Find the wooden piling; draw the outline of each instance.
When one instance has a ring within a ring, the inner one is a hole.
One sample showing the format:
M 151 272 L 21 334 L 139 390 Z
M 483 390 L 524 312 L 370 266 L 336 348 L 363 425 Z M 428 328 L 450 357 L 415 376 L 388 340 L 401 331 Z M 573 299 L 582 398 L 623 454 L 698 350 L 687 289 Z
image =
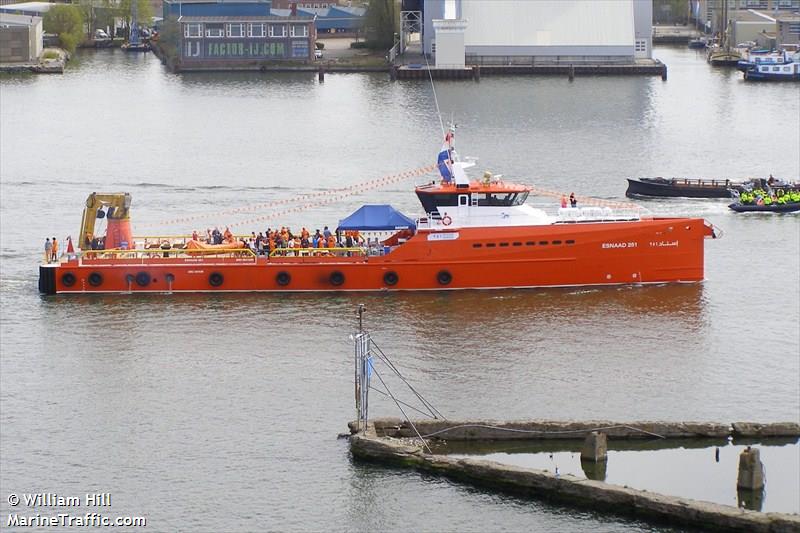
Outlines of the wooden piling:
M 581 453 L 581 460 L 595 462 L 605 461 L 607 458 L 607 437 L 604 433 L 593 431 L 586 438 Z
M 568 74 L 570 83 L 571 82 L 574 81 L 575 73 L 575 68 L 573 64 L 570 64 L 569 69 L 569 74 Z
M 764 469 L 763 464 L 760 459 L 760 449 L 748 447 L 742 451 L 739 457 L 739 463 L 737 488 L 749 490 L 761 490 L 764 486 Z
M 480 70 L 480 66 L 475 64 L 472 68 L 473 79 L 476 81 L 480 81 L 480 77 L 481 75 Z
M 324 82 L 325 78 L 325 71 L 323 66 L 320 66 L 318 70 L 318 78 L 319 82 Z

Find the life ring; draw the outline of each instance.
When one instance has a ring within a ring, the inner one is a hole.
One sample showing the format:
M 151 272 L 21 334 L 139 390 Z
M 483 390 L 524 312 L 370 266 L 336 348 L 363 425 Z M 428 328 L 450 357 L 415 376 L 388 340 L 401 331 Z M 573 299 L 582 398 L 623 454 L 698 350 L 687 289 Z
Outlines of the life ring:
M 67 287 L 70 287 L 74 285 L 76 281 L 76 276 L 72 273 L 71 272 L 67 272 L 62 275 L 61 280 L 62 284 Z
M 224 281 L 224 277 L 221 273 L 217 272 L 212 272 L 209 276 L 208 280 L 210 285 L 214 287 L 218 287 L 222 285 Z
M 452 220 L 450 216 L 446 215 L 442 218 L 442 224 L 446 226 L 448 226 L 452 224 Z
M 389 271 L 384 274 L 383 279 L 384 283 L 389 286 L 393 286 L 397 284 L 399 280 L 399 277 L 397 273 L 393 271 Z
M 93 286 L 96 287 L 100 286 L 103 282 L 103 277 L 100 273 L 96 272 L 91 272 L 93 273 L 90 273 L 87 279 L 88 283 Z
M 452 275 L 449 271 L 443 270 L 437 273 L 437 280 L 439 284 L 444 285 L 449 285 L 452 280 Z
M 345 277 L 343 273 L 339 271 L 335 271 L 330 274 L 329 279 L 331 285 L 335 286 L 339 286 L 343 284 L 345 280 Z
M 138 285 L 142 287 L 149 285 L 151 278 L 150 274 L 146 272 L 140 272 L 135 275 L 135 280 Z
M 280 271 L 276 276 L 276 283 L 281 286 L 287 286 L 291 281 L 291 275 L 285 271 Z

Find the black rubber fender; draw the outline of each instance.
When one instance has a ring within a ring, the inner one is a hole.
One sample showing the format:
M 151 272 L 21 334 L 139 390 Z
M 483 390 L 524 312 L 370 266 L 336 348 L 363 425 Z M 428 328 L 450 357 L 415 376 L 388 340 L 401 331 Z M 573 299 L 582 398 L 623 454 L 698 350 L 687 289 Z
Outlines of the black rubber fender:
M 449 285 L 452 281 L 453 277 L 451 273 L 446 270 L 442 270 L 437 273 L 437 280 L 440 285 Z
M 224 282 L 224 277 L 221 273 L 217 272 L 212 272 L 209 276 L 208 280 L 210 285 L 213 287 L 217 287 L 221 286 Z
M 64 286 L 68 287 L 72 287 L 76 283 L 77 279 L 75 275 L 71 272 L 68 272 L 61 275 L 61 282 Z
M 291 275 L 285 271 L 281 271 L 277 273 L 275 279 L 276 283 L 280 286 L 288 286 L 291 281 Z
M 98 272 L 93 272 L 89 274 L 87 279 L 88 283 L 92 286 L 97 287 L 101 286 L 104 280 L 102 275 Z
M 330 274 L 329 278 L 329 282 L 334 286 L 341 286 L 345 282 L 345 278 L 344 274 L 340 271 L 335 271 Z
M 384 284 L 388 286 L 395 286 L 399 281 L 399 277 L 397 273 L 393 271 L 389 271 L 384 274 L 383 279 Z
M 145 287 L 151 283 L 151 277 L 149 273 L 143 271 L 137 273 L 135 277 L 136 284 L 142 287 Z

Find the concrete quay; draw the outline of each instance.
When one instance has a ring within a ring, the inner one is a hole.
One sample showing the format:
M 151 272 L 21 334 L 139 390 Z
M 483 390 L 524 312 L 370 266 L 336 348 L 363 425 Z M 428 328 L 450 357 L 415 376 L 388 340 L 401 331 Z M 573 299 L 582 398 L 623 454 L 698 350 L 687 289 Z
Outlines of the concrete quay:
M 571 422 L 547 421 L 524 421 L 504 422 L 485 420 L 444 421 L 439 419 L 414 421 L 416 432 L 409 422 L 400 419 L 386 418 L 371 421 L 365 429 L 359 429 L 356 422 L 350 422 L 350 448 L 353 458 L 390 465 L 411 468 L 494 490 L 626 515 L 670 525 L 718 531 L 735 531 L 759 533 L 800 532 L 800 515 L 784 513 L 765 513 L 714 503 L 660 494 L 549 471 L 515 466 L 478 458 L 456 458 L 443 454 L 429 453 L 417 437 L 417 431 L 424 438 L 468 442 L 529 439 L 567 439 L 586 438 L 587 445 L 598 436 L 593 430 L 616 439 L 652 439 L 654 434 L 667 438 L 726 438 L 734 435 L 734 424 L 690 422 L 641 422 L 617 423 L 605 421 Z M 760 436 L 800 437 L 800 423 L 759 424 L 738 422 L 736 436 L 746 438 Z M 747 454 L 751 454 L 749 447 L 741 461 L 759 466 L 757 454 L 751 460 Z M 750 473 L 740 468 L 740 482 Z M 599 453 L 595 460 L 602 460 Z
M 56 53 L 58 57 L 46 59 L 40 57 L 39 61 L 7 63 L 0 63 L 0 73 L 14 74 L 27 72 L 49 74 L 63 74 L 66 64 L 69 59 L 69 53 L 59 48 L 45 48 L 43 52 L 43 57 L 45 52 Z
M 489 440 L 581 439 L 599 428 L 611 439 L 650 439 L 655 436 L 667 438 L 726 438 L 730 436 L 739 437 L 800 437 L 800 424 L 791 422 L 764 424 L 737 422 L 733 424 L 706 422 L 664 422 L 652 421 L 622 422 L 605 420 L 569 421 L 530 420 L 522 421 L 468 420 L 439 420 L 427 419 L 413 422 L 421 435 L 450 441 Z M 398 438 L 414 438 L 417 434 L 408 422 L 399 418 L 382 418 L 372 420 L 377 436 Z M 355 432 L 355 422 L 350 422 L 350 430 Z
M 683 43 L 687 43 L 691 40 L 703 36 L 702 32 L 692 26 L 672 25 L 653 25 L 653 42 L 656 44 Z
M 667 65 L 657 60 L 648 60 L 630 64 L 611 63 L 605 64 L 590 64 L 545 62 L 530 64 L 505 64 L 469 65 L 463 68 L 440 68 L 419 64 L 408 64 L 391 66 L 390 75 L 392 79 L 427 79 L 431 77 L 435 79 L 472 79 L 479 81 L 482 76 L 513 75 L 558 75 L 567 76 L 571 79 L 577 75 L 582 76 L 615 75 L 654 75 L 667 79 Z

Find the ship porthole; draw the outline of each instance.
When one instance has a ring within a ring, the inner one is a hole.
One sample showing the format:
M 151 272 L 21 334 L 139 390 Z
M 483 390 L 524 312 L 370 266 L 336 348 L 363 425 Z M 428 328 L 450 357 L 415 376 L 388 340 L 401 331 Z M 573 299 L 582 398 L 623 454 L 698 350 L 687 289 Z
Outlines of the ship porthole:
M 288 272 L 284 271 L 280 271 L 276 276 L 276 283 L 281 286 L 285 286 L 289 284 L 291 281 L 291 276 Z
M 399 280 L 399 277 L 397 273 L 393 271 L 389 271 L 384 274 L 383 279 L 384 283 L 389 286 L 393 286 L 397 284 Z
M 334 271 L 329 278 L 330 283 L 335 286 L 339 286 L 343 284 L 345 280 L 344 274 L 339 271 Z
M 437 280 L 439 284 L 443 285 L 447 285 L 451 283 L 452 279 L 452 275 L 449 271 L 443 270 L 444 271 L 440 271 L 437 275 Z
M 224 278 L 222 274 L 218 272 L 214 272 L 209 275 L 209 284 L 214 287 L 218 287 L 222 285 L 224 281 Z
M 136 274 L 135 280 L 138 286 L 144 287 L 148 285 L 151 281 L 151 277 L 149 273 L 145 272 L 140 272 Z
M 61 280 L 62 284 L 67 287 L 70 287 L 74 285 L 76 281 L 76 278 L 74 274 L 69 272 L 62 275 Z
M 93 272 L 89 274 L 88 279 L 87 279 L 89 284 L 95 287 L 96 287 L 100 286 L 103 282 L 103 277 L 100 273 L 96 272 Z

